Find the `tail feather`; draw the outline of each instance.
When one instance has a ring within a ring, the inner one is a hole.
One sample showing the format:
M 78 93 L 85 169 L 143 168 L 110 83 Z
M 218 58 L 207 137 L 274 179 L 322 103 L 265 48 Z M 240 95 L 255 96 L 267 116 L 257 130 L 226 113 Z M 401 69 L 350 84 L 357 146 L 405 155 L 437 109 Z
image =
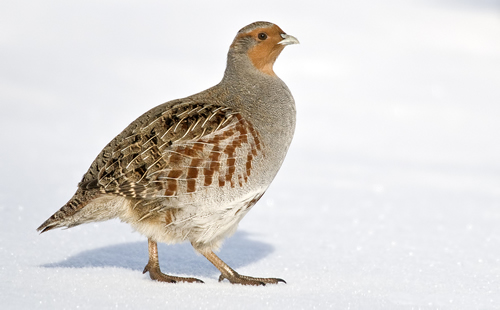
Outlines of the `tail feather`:
M 57 223 L 50 222 L 50 219 L 46 220 L 41 226 L 37 228 L 37 232 L 38 230 L 40 233 L 40 234 L 45 232 L 63 226 L 57 226 Z
M 62 207 L 49 218 L 41 225 L 36 229 L 41 233 L 57 228 L 64 227 L 69 227 L 78 225 L 81 223 L 71 223 L 71 217 L 74 215 L 89 203 L 94 197 L 94 195 L 89 195 L 87 191 L 87 193 L 79 189 L 71 199 Z

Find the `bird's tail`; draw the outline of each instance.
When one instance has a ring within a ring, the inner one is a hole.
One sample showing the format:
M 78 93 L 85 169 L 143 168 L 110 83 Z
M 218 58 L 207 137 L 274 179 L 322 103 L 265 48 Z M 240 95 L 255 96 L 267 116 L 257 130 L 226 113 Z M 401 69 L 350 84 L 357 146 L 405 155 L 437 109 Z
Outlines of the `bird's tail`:
M 68 227 L 76 226 L 83 223 L 75 222 L 72 220 L 73 216 L 88 204 L 92 199 L 94 195 L 88 193 L 79 189 L 74 196 L 62 207 L 50 217 L 41 225 L 36 229 L 41 233 L 57 228 L 64 227 Z

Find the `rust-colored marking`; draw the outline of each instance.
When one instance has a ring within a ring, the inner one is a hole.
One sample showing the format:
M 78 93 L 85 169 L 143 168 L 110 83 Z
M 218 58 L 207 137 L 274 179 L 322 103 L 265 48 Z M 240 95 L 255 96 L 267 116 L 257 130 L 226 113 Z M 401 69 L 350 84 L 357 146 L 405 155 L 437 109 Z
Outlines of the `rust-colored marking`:
M 188 193 L 195 192 L 196 188 L 196 183 L 199 171 L 198 165 L 202 162 L 202 158 L 193 158 L 188 169 L 187 176 L 187 191 Z
M 237 113 L 238 122 L 236 126 L 236 130 L 240 133 L 240 139 L 242 139 L 242 143 L 247 143 L 248 141 L 247 137 L 248 131 L 245 127 L 249 127 L 249 124 L 243 120 L 241 116 L 238 114 Z
M 232 185 L 233 185 L 232 178 L 232 177 L 235 171 L 235 166 L 229 166 L 228 169 L 228 171 L 226 175 L 226 179 L 225 180 L 229 182 L 230 180 Z
M 167 177 L 170 178 L 179 178 L 183 173 L 183 171 L 181 170 L 171 170 L 168 175 Z
M 251 134 L 254 140 L 256 149 L 259 151 L 261 150 L 261 145 L 258 133 L 257 133 L 253 127 L 249 123 L 249 127 L 248 125 Z
M 177 188 L 177 180 L 175 179 L 169 179 L 165 182 L 167 183 L 167 188 L 165 191 L 165 196 L 173 196 L 176 194 Z
M 168 225 L 172 223 L 175 219 L 176 216 L 175 216 L 179 209 L 175 208 L 171 208 L 173 209 L 169 209 L 166 211 L 165 218 L 166 225 Z
M 182 156 L 181 155 L 176 153 L 172 153 L 169 158 L 169 163 L 177 163 L 181 161 L 182 160 Z
M 253 161 L 258 156 L 261 149 L 261 145 L 258 133 L 252 125 L 243 118 L 241 114 L 234 114 L 235 121 L 228 127 L 222 129 L 207 139 L 200 139 L 199 143 L 195 142 L 187 145 L 177 147 L 170 155 L 169 162 L 162 165 L 169 165 L 174 167 L 187 166 L 187 168 L 171 170 L 168 174 L 168 178 L 173 179 L 177 179 L 184 175 L 186 179 L 186 193 L 195 192 L 198 186 L 208 186 L 213 185 L 215 181 L 218 186 L 223 187 L 230 183 L 232 187 L 237 185 L 242 186 L 246 183 L 253 167 Z M 180 190 L 178 180 L 166 181 L 166 193 L 173 195 Z M 237 156 L 243 156 L 242 163 L 245 163 L 243 167 L 236 169 Z M 239 148 L 244 147 L 246 154 Z M 202 173 L 202 180 L 198 180 Z M 237 176 L 236 171 L 240 171 Z
M 253 155 L 252 154 L 248 154 L 247 156 L 246 167 L 246 176 L 250 176 L 251 172 L 252 166 Z
M 188 179 L 187 182 L 187 192 L 190 193 L 195 192 L 196 188 L 196 180 L 194 179 Z
M 208 186 L 212 184 L 214 173 L 219 170 L 220 165 L 219 160 L 220 155 L 219 150 L 219 146 L 215 145 L 212 150 L 212 151 L 209 156 L 209 161 L 207 161 L 206 167 L 205 167 L 203 172 L 205 177 L 204 182 L 204 186 Z
M 235 185 L 233 180 L 233 176 L 235 172 L 236 169 L 235 164 L 235 160 L 237 160 L 233 157 L 227 159 L 227 169 L 228 167 L 227 173 L 225 177 L 225 179 L 227 182 L 231 182 L 231 187 L 234 187 Z
M 227 165 L 230 167 L 235 165 L 236 160 L 233 156 L 232 158 L 228 158 L 227 161 Z
M 224 148 L 224 153 L 228 155 L 229 156 L 233 156 L 234 152 L 235 152 L 236 146 L 233 141 L 233 143 L 228 145 L 227 145 L 225 149 Z
M 197 156 L 197 152 L 192 148 L 188 147 L 182 147 L 176 150 L 176 151 L 181 154 L 185 155 L 189 157 L 193 157 Z
M 193 158 L 191 161 L 189 169 L 188 167 L 187 175 L 187 179 L 195 179 L 198 177 L 199 169 L 199 165 L 201 164 L 202 160 L 201 158 Z
M 209 165 L 209 169 L 213 172 L 218 171 L 218 170 L 220 166 L 220 162 L 218 160 L 220 156 L 219 152 L 218 154 L 217 152 L 217 156 L 213 158 L 212 157 Z
M 235 134 L 234 130 L 228 130 L 224 131 L 222 135 L 222 139 L 226 139 L 230 137 Z
M 165 193 L 166 196 L 174 196 L 178 189 L 177 177 L 178 178 L 183 174 L 183 170 L 172 170 L 167 174 L 168 179 L 166 180 L 167 186 Z
M 218 146 L 220 141 L 222 140 L 222 136 L 221 135 L 217 135 L 215 136 L 211 139 L 207 141 L 208 144 L 212 144 L 216 146 Z
M 204 182 L 204 186 L 208 186 L 212 184 L 213 178 L 213 171 L 208 169 L 205 169 L 204 171 L 205 177 Z
M 205 145 L 202 143 L 194 143 L 193 146 L 193 150 L 197 152 L 202 152 L 204 148 Z

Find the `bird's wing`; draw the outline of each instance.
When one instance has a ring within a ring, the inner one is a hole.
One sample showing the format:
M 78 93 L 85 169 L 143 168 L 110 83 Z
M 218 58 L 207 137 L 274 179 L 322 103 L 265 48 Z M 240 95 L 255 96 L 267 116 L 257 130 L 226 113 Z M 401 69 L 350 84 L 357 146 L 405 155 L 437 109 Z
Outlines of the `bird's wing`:
M 134 122 L 102 150 L 78 186 L 84 190 L 98 189 L 103 193 L 114 194 L 132 198 L 145 198 L 174 197 L 193 193 L 203 188 L 211 186 L 241 186 L 251 173 L 252 162 L 261 151 L 261 143 L 258 134 L 250 123 L 238 113 L 227 107 L 216 105 L 180 102 L 165 109 L 158 107 L 146 113 Z

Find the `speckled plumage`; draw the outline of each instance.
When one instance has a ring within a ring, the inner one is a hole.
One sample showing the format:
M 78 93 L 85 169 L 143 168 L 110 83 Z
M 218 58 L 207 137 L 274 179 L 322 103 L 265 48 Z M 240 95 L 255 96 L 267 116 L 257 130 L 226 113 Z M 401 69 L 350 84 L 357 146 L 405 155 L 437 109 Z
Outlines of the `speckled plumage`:
M 245 27 L 239 31 L 229 50 L 226 70 L 222 81 L 214 87 L 189 97 L 168 102 L 151 109 L 133 122 L 104 148 L 94 161 L 80 183 L 72 199 L 37 229 L 43 232 L 59 227 L 70 227 L 89 222 L 106 220 L 118 217 L 149 238 L 150 260 L 145 269 L 153 279 L 170 282 L 184 281 L 200 282 L 196 279 L 169 276 L 160 272 L 155 242 L 172 243 L 190 241 L 195 249 L 209 259 L 222 273 L 220 280 L 227 277 L 232 283 L 251 284 L 277 283 L 281 279 L 242 277 L 220 260 L 212 251 L 219 247 L 223 239 L 235 231 L 238 223 L 264 193 L 281 166 L 293 135 L 295 124 L 295 108 L 293 98 L 287 87 L 273 72 L 272 65 L 285 45 L 299 43 L 294 37 L 286 35 L 277 25 L 265 22 L 256 22 Z

